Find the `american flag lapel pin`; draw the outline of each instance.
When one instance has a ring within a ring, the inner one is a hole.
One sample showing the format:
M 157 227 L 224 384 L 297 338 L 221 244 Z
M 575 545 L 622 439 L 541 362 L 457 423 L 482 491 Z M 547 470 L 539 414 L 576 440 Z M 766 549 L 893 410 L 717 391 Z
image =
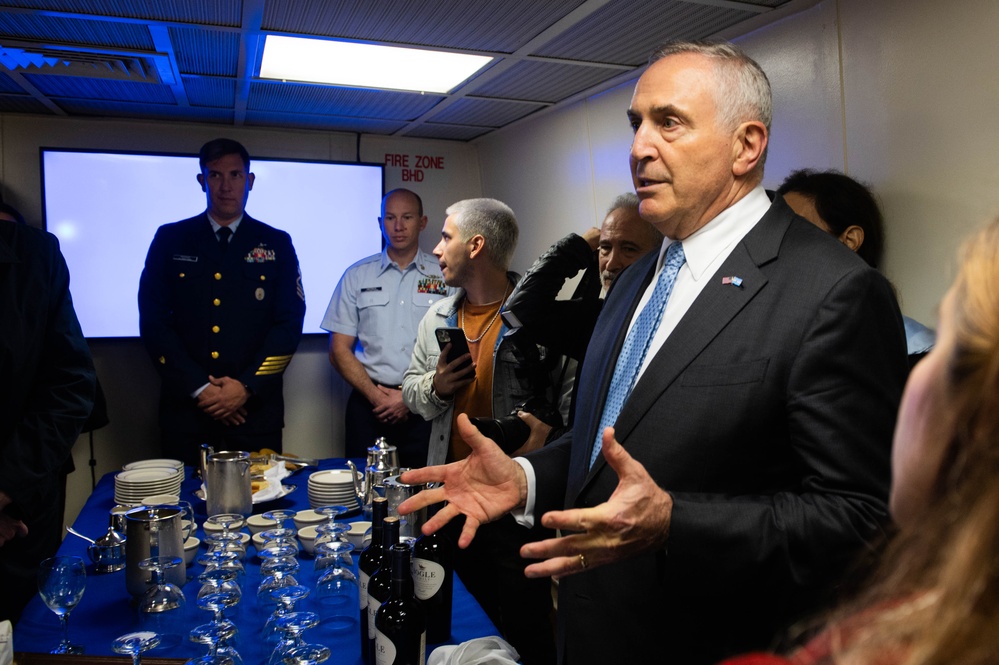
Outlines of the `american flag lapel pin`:
M 739 288 L 742 288 L 743 281 L 741 277 L 735 276 L 726 276 L 722 278 L 722 285 L 733 285 Z

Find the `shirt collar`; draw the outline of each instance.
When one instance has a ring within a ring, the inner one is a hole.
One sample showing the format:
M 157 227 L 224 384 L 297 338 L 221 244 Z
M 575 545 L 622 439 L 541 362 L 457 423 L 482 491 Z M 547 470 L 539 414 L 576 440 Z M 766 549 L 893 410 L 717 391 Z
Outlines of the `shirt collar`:
M 772 203 L 760 184 L 748 194 L 682 241 L 684 254 L 687 266 L 696 283 L 712 265 L 719 255 L 730 253 L 731 247 L 740 241 L 758 222 L 766 214 Z M 656 269 L 661 268 L 665 258 L 666 250 L 673 241 L 666 238 L 661 249 Z
M 429 255 L 418 249 L 413 261 L 404 267 L 400 268 L 400 272 L 405 272 L 411 267 L 415 265 L 416 269 L 423 275 L 432 275 L 432 266 L 437 264 L 436 258 Z M 380 272 L 383 273 L 396 264 L 388 257 L 387 246 L 381 251 L 380 268 Z
M 229 224 L 228 227 L 234 236 L 244 216 L 245 213 L 240 215 L 237 219 Z M 211 217 L 210 213 L 206 213 L 207 216 L 212 228 L 213 233 L 217 234 L 218 230 L 223 227 Z

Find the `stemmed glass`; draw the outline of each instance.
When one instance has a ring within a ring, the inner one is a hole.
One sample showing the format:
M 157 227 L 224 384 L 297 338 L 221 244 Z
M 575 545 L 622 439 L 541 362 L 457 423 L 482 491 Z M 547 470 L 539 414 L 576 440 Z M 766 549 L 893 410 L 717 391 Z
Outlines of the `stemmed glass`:
M 225 608 L 236 605 L 242 597 L 242 592 L 236 580 L 237 574 L 234 570 L 215 569 L 202 573 L 198 579 L 204 584 L 199 591 L 196 602 L 197 606 L 202 609 L 213 611 L 213 623 L 217 625 L 231 625 L 235 628 L 234 624 L 226 619 L 224 615 Z
M 316 573 L 320 575 L 316 590 L 316 597 L 322 609 L 323 619 L 329 623 L 334 630 L 351 628 L 358 621 L 359 588 L 357 579 L 346 560 L 353 549 L 353 544 L 337 540 L 317 545 Z
M 319 616 L 313 612 L 293 612 L 278 618 L 277 627 L 282 636 L 267 662 L 266 665 L 283 665 L 285 657 L 291 650 L 306 645 L 301 635 L 304 631 L 319 624 Z
M 305 644 L 305 645 L 293 648 L 286 652 L 283 661 L 284 665 L 317 665 L 324 662 L 330 657 L 331 653 L 330 648 L 316 644 Z
M 350 509 L 346 506 L 342 505 L 324 505 L 326 506 L 321 506 L 314 509 L 315 512 L 326 516 L 329 522 L 333 522 L 340 516 L 347 513 Z
M 86 573 L 83 559 L 75 556 L 56 556 L 42 561 L 39 565 L 38 589 L 40 595 L 47 607 L 57 615 L 62 625 L 63 633 L 62 641 L 49 653 L 56 654 L 82 654 L 84 650 L 82 646 L 71 644 L 68 635 L 68 615 L 80 601 L 86 586 Z
M 259 603 L 268 603 L 272 601 L 270 591 L 299 584 L 293 575 L 299 571 L 299 564 L 295 557 L 298 549 L 289 544 L 269 544 L 258 552 L 258 556 L 263 560 L 260 569 L 263 579 L 257 591 L 257 598 Z
M 294 611 L 297 602 L 307 597 L 310 592 L 309 588 L 303 585 L 292 585 L 279 588 L 273 588 L 268 591 L 269 600 L 276 605 L 275 611 L 267 618 L 263 631 L 265 643 L 276 643 L 280 636 L 276 626 L 277 619 Z
M 209 645 L 209 653 L 202 657 L 188 661 L 188 665 L 242 665 L 242 658 L 231 644 L 237 632 L 235 625 L 230 622 L 218 624 L 213 622 L 196 627 L 190 632 L 190 640 L 196 643 Z
M 267 519 L 274 520 L 277 528 L 283 528 L 285 522 L 294 516 L 294 512 L 289 510 L 279 509 L 268 511 L 263 513 L 262 516 Z
M 238 552 L 226 549 L 214 549 L 214 548 L 198 555 L 197 562 L 205 567 L 205 573 L 217 570 L 225 570 L 235 572 L 235 580 L 242 590 L 245 582 L 245 568 L 240 560 Z
M 150 571 L 151 584 L 139 601 L 138 607 L 140 623 L 146 632 L 129 634 L 120 639 L 130 638 L 127 644 L 138 644 L 142 641 L 138 636 L 153 634 L 157 635 L 156 643 L 166 648 L 171 648 L 179 644 L 182 639 L 177 627 L 186 605 L 186 599 L 181 588 L 174 584 L 166 581 L 165 576 L 167 571 L 182 564 L 183 560 L 179 557 L 162 556 L 145 559 L 139 562 L 139 568 L 145 571 Z M 142 651 L 155 647 L 155 645 L 143 647 Z
M 241 560 L 245 555 L 245 548 L 242 542 L 242 537 L 239 532 L 230 532 L 226 531 L 206 535 L 204 540 L 210 551 L 228 551 L 235 552 Z
M 112 646 L 112 650 L 116 653 L 132 656 L 133 665 L 140 665 L 140 659 L 142 653 L 159 645 L 161 642 L 160 636 L 154 632 L 146 631 L 135 632 L 120 636 L 113 641 Z
M 206 523 L 216 526 L 222 529 L 222 533 L 228 534 L 233 527 L 237 529 L 241 528 L 244 522 L 244 518 L 242 515 L 233 513 L 223 513 L 210 516 L 206 519 Z

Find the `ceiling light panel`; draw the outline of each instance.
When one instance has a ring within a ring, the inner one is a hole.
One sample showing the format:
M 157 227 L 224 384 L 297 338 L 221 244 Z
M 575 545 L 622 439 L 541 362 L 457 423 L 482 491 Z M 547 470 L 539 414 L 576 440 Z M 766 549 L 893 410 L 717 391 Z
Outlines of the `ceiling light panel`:
M 271 35 L 267 35 L 260 70 L 260 77 L 266 79 L 300 81 L 355 87 L 420 92 L 447 93 L 491 62 L 491 57 L 329 40 L 308 39 Z

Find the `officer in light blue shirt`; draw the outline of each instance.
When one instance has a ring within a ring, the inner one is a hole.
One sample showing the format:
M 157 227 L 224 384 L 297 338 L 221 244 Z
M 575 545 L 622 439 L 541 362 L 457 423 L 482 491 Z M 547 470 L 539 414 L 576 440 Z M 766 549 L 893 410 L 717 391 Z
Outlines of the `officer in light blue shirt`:
M 331 364 L 353 388 L 345 412 L 346 457 L 365 457 L 367 448 L 380 436 L 399 449 L 401 465 L 412 467 L 425 466 L 431 424 L 409 411 L 402 400 L 401 387 L 403 375 L 408 368 L 420 321 L 433 303 L 449 294 L 436 258 L 419 250 L 419 234 L 428 224 L 420 197 L 408 189 L 395 189 L 384 195 L 379 223 L 385 240 L 385 247 L 381 253 L 364 258 L 346 270 L 334 292 L 321 326 L 331 333 L 329 355 Z

